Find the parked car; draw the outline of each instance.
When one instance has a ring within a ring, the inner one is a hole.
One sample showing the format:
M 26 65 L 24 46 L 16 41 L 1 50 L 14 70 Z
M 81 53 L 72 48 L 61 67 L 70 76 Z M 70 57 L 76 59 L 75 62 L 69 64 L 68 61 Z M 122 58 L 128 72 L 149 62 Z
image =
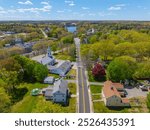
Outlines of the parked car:
M 143 91 L 148 91 L 149 89 L 149 87 L 145 86 L 140 89 Z

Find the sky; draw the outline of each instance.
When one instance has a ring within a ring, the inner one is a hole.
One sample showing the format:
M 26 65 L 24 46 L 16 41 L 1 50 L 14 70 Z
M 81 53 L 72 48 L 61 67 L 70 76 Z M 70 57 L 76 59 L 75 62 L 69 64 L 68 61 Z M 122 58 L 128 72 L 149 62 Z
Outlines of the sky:
M 150 0 L 0 0 L 0 21 L 9 20 L 144 20 L 149 21 L 150 19 Z

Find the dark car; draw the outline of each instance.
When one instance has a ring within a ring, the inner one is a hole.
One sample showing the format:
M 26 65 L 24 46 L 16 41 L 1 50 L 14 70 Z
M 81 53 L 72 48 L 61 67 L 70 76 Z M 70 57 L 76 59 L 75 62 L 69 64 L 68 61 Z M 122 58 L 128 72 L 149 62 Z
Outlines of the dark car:
M 148 91 L 149 87 L 145 86 L 140 89 L 143 91 Z

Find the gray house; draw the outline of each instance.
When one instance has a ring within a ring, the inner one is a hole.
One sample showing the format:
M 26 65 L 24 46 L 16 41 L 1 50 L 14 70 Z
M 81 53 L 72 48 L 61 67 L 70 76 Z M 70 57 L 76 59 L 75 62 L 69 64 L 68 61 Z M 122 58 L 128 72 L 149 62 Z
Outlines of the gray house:
M 67 72 L 71 69 L 72 66 L 70 61 L 61 61 L 63 62 L 59 62 L 58 65 L 54 66 L 49 66 L 48 68 L 51 74 L 52 73 L 57 74 L 61 76 L 65 76 Z
M 47 76 L 44 80 L 44 83 L 47 84 L 53 84 L 55 80 L 55 78 L 50 76 L 48 78 Z
M 65 80 L 61 79 L 56 82 L 54 84 L 53 89 L 52 87 L 48 87 L 45 91 L 45 99 L 47 100 L 51 100 L 55 103 L 66 104 L 67 103 L 68 93 L 69 93 L 68 90 L 68 82 Z

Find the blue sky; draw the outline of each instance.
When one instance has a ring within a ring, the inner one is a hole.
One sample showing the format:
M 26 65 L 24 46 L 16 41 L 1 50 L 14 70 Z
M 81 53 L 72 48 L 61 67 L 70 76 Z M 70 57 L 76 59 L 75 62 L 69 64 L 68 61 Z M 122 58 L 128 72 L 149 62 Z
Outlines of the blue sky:
M 0 0 L 0 20 L 150 20 L 150 0 Z

